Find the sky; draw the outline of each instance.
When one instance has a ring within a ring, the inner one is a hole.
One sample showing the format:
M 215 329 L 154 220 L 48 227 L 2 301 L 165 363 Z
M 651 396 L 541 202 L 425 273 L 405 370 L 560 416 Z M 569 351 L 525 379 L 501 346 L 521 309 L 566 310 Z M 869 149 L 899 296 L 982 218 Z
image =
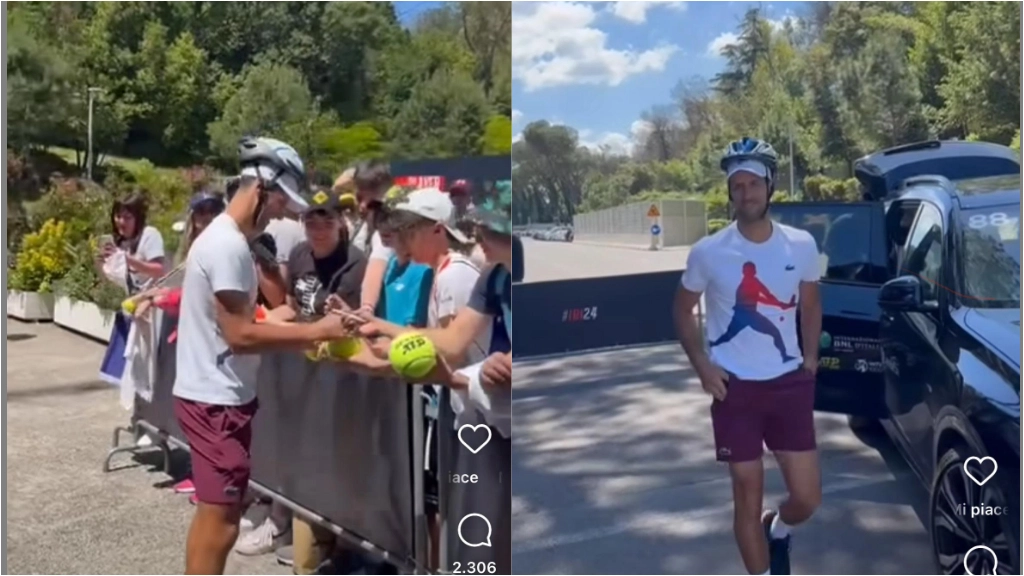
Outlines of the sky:
M 544 119 L 576 128 L 582 144 L 593 147 L 604 145 L 617 152 L 628 152 L 633 140 L 631 135 L 645 129 L 639 115 L 654 105 L 671 103 L 671 91 L 680 81 L 699 76 L 709 79 L 724 68 L 725 61 L 718 51 L 736 39 L 735 32 L 746 10 L 758 6 L 769 20 L 780 24 L 800 7 L 800 3 L 774 2 L 522 2 L 513 2 L 513 132 L 518 135 L 529 122 Z

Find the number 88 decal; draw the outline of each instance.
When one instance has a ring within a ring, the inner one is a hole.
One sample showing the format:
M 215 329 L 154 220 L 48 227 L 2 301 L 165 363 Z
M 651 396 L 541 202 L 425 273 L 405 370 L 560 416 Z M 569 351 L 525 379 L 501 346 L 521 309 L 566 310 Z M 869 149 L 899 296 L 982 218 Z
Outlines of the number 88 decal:
M 980 229 L 988 227 L 998 227 L 1016 224 L 1019 218 L 1011 217 L 1007 214 L 1002 212 L 997 212 L 990 214 L 982 214 L 972 215 L 968 220 L 969 227 L 976 229 Z

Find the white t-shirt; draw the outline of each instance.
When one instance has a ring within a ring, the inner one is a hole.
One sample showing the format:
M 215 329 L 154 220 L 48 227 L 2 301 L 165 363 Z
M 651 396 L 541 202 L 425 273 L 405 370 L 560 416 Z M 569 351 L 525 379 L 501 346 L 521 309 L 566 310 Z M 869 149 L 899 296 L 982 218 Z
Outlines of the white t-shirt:
M 176 377 L 173 393 L 176 397 L 215 405 L 234 406 L 245 405 L 255 399 L 260 356 L 256 354 L 236 355 L 231 352 L 217 323 L 215 294 L 221 292 L 240 292 L 248 294 L 252 307 L 256 304 L 258 282 L 255 263 L 247 240 L 229 215 L 221 214 L 197 237 L 188 254 L 183 284 L 178 326 L 178 341 L 176 363 Z
M 449 258 L 436 272 L 428 306 L 428 318 L 427 327 L 432 328 L 440 328 L 442 319 L 454 316 L 468 304 L 480 274 L 479 268 L 467 257 L 455 252 L 450 252 Z M 466 354 L 464 365 L 469 366 L 482 362 L 486 357 L 490 348 L 491 332 L 487 329 L 484 334 L 477 336 L 474 340 Z M 464 411 L 466 403 L 459 393 L 452 393 L 451 401 L 453 411 L 457 416 Z
M 276 246 L 276 258 L 279 264 L 287 263 L 289 256 L 297 245 L 306 240 L 305 230 L 303 226 L 300 222 L 286 218 L 273 219 L 265 226 L 265 232 L 273 238 Z
M 138 244 L 135 251 L 132 256 L 144 262 L 150 262 L 158 259 L 165 258 L 165 251 L 163 239 L 161 233 L 155 228 L 150 226 L 146 226 L 140 235 Z M 134 272 L 129 272 L 133 286 L 129 291 L 133 293 L 141 292 L 149 287 L 156 278 Z
M 802 353 L 798 346 L 796 316 L 800 282 L 817 282 L 820 278 L 817 246 L 812 236 L 805 231 L 774 222 L 770 239 L 760 244 L 746 240 L 734 223 L 716 234 L 702 239 L 692 247 L 682 281 L 684 289 L 706 294 L 706 331 L 712 362 L 739 378 L 746 380 L 770 380 L 796 369 L 802 364 Z

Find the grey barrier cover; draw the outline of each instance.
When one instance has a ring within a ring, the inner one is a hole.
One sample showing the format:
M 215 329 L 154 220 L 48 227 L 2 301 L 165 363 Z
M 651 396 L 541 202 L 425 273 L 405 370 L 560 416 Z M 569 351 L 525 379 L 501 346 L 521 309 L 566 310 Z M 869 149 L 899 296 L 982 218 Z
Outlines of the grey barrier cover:
M 415 557 L 413 453 L 410 400 L 413 388 L 392 379 L 370 378 L 329 363 L 314 364 L 299 353 L 264 354 L 258 385 L 260 408 L 254 423 L 252 480 L 320 514 L 332 522 L 401 557 Z M 176 322 L 164 321 L 157 361 L 157 376 L 151 404 L 136 396 L 134 419 L 143 420 L 177 440 L 185 441 L 174 415 L 172 391 L 174 379 L 176 346 L 166 341 Z

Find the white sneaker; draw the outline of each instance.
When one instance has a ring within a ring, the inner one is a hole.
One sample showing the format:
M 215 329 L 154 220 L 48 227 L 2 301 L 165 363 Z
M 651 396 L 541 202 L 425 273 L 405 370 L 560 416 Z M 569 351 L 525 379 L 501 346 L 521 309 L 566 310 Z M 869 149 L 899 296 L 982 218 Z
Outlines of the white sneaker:
M 268 517 L 258 526 L 240 537 L 237 541 L 234 548 L 236 553 L 247 556 L 256 556 L 270 553 L 274 551 L 279 543 L 287 533 L 287 529 L 281 530 L 277 527 L 273 519 Z
M 269 516 L 270 510 L 270 505 L 257 502 L 251 505 L 240 520 L 240 534 L 248 533 L 264 523 Z
M 137 439 L 136 443 L 136 447 L 142 448 L 152 446 L 153 444 L 152 438 L 147 434 L 143 434 Z

